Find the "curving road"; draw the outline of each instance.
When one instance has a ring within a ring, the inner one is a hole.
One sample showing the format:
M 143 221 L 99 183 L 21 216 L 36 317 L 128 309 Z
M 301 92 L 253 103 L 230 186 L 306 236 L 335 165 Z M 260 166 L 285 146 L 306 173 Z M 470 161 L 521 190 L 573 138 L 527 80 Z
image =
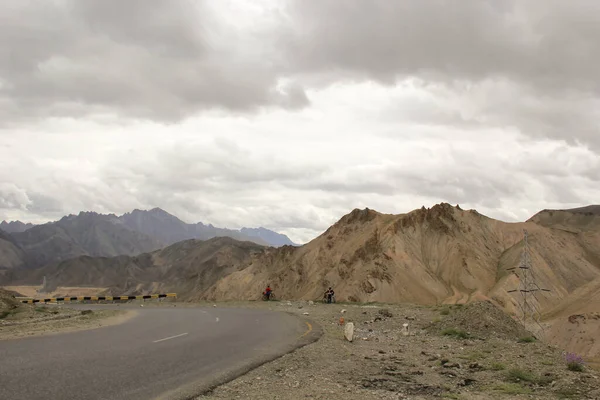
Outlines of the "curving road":
M 115 400 L 182 399 L 189 398 L 201 391 L 316 339 L 318 334 L 310 325 L 296 317 L 283 313 L 257 310 L 220 308 L 137 308 L 138 315 L 123 324 L 85 331 L 5 341 L 0 341 L 0 399 L 60 399 Z

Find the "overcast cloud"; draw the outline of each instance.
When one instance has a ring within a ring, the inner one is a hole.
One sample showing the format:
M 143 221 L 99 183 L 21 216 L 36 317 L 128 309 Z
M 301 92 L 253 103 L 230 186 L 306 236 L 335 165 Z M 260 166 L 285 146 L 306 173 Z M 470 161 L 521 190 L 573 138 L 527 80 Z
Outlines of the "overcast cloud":
M 84 210 L 121 213 L 137 208 L 161 207 L 192 223 L 198 221 L 231 228 L 264 226 L 287 234 L 296 242 L 307 242 L 356 206 L 397 214 L 445 201 L 507 221 L 524 220 L 541 209 L 571 207 L 598 203 L 600 188 L 600 5 L 597 1 L 512 1 L 496 2 L 319 0 L 203 1 L 171 0 L 76 0 L 29 1 L 9 0 L 0 5 L 0 218 L 42 222 Z

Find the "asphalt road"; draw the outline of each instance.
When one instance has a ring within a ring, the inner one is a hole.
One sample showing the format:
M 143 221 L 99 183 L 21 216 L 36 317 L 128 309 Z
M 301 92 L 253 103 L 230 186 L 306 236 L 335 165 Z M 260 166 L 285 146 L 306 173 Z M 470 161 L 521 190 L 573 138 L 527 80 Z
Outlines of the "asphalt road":
M 138 315 L 123 324 L 85 331 L 5 341 L 0 341 L 0 399 L 31 400 L 41 399 L 134 400 L 189 398 L 200 391 L 239 374 L 315 339 L 315 333 L 306 322 L 285 313 L 243 309 L 215 308 L 171 308 L 137 308 Z

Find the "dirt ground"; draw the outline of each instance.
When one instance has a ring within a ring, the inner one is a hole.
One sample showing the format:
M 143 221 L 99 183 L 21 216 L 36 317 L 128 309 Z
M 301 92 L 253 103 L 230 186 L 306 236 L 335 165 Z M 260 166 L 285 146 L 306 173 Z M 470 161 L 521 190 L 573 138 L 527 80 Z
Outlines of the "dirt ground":
M 93 329 L 121 323 L 135 315 L 135 311 L 108 310 L 97 310 L 85 312 L 68 308 L 68 306 L 48 305 L 30 305 L 22 304 L 16 308 L 0 313 L 0 340 L 4 340 L 35 336 L 61 333 L 79 330 Z
M 544 399 L 551 398 L 600 399 L 600 373 L 586 366 L 579 373 L 569 370 L 561 350 L 532 339 L 510 318 L 497 315 L 486 306 L 455 306 L 433 307 L 405 305 L 360 304 L 313 304 L 297 301 L 281 302 L 236 302 L 218 303 L 220 307 L 239 307 L 264 308 L 297 314 L 320 325 L 324 333 L 320 340 L 262 366 L 241 377 L 200 396 L 196 400 L 213 399 L 431 399 L 441 398 L 460 399 Z M 345 340 L 340 318 L 355 325 L 355 336 L 352 342 Z M 408 324 L 409 336 L 404 336 L 402 332 L 404 323 Z

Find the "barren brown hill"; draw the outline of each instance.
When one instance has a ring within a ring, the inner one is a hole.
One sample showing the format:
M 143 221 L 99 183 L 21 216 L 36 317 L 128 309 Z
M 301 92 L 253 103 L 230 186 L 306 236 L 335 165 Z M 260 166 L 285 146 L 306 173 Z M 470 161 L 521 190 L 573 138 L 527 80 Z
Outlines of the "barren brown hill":
M 519 223 L 506 223 L 486 217 L 473 210 L 468 211 L 442 203 L 429 209 L 423 208 L 407 214 L 395 215 L 382 214 L 369 209 L 352 211 L 315 240 L 299 248 L 268 249 L 256 257 L 250 267 L 227 276 L 208 292 L 204 297 L 219 299 L 240 299 L 257 298 L 266 283 L 272 284 L 281 297 L 318 300 L 329 285 L 335 287 L 338 300 L 396 302 L 406 301 L 423 304 L 451 303 L 490 298 L 509 310 L 514 310 L 514 296 L 506 292 L 518 287 L 518 277 L 507 269 L 518 265 L 523 247 L 523 230 L 528 229 L 533 262 L 539 284 L 551 290 L 552 294 L 541 298 L 541 307 L 546 309 L 556 305 L 576 289 L 600 276 L 599 264 L 600 246 L 587 236 L 545 227 L 533 222 Z
M 600 279 L 596 279 L 574 291 L 557 306 L 544 313 L 543 320 L 550 322 L 551 326 L 547 334 L 547 338 L 550 342 L 558 344 L 571 351 L 597 358 L 600 362 Z
M 564 230 L 576 233 L 587 232 L 591 232 L 600 233 L 600 205 L 592 205 L 590 206 L 565 210 L 544 210 L 531 217 L 528 221 L 547 227 Z

